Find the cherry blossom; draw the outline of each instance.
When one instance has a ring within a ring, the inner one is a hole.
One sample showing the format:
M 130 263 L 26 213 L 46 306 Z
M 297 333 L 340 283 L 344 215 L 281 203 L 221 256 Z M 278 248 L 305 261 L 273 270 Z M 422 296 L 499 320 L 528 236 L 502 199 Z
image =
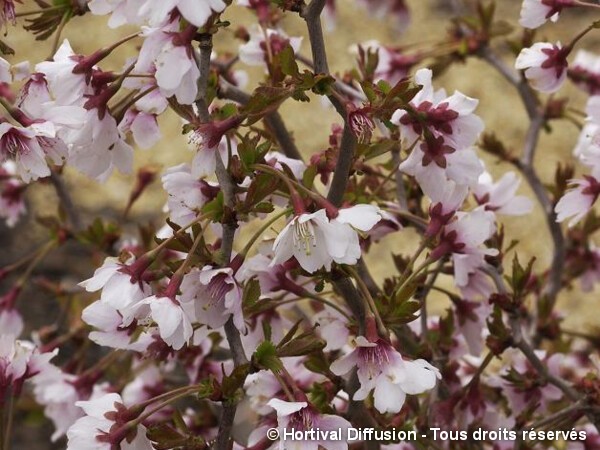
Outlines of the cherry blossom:
M 26 207 L 24 199 L 24 194 L 26 185 L 15 177 L 16 173 L 16 167 L 13 161 L 7 161 L 0 166 L 0 217 L 5 219 L 7 226 L 12 227 L 17 223 L 20 217 L 26 213 Z
M 498 254 L 497 249 L 483 247 L 484 242 L 489 239 L 496 230 L 494 214 L 480 207 L 468 213 L 462 212 L 456 214 L 457 219 L 445 226 L 442 232 L 438 246 L 431 252 L 431 258 L 438 259 L 446 254 L 451 254 L 454 264 L 454 274 L 456 286 L 465 286 L 468 282 L 468 277 L 484 264 L 485 256 L 494 256 Z
M 313 429 L 317 429 L 325 431 L 337 431 L 342 430 L 342 440 L 347 434 L 347 429 L 351 426 L 349 422 L 341 417 L 327 414 L 321 414 L 305 401 L 299 402 L 291 402 L 273 398 L 267 404 L 277 412 L 277 420 L 280 430 L 288 430 L 307 431 Z M 303 449 L 316 450 L 320 447 L 330 450 L 345 450 L 349 447 L 345 441 L 337 440 L 330 440 L 317 439 L 305 441 L 285 441 L 285 448 L 289 450 L 298 450 Z
M 271 265 L 283 263 L 293 256 L 307 272 L 312 273 L 322 267 L 329 270 L 333 261 L 342 264 L 356 264 L 361 254 L 357 232 L 354 230 L 369 231 L 381 218 L 377 208 L 370 205 L 357 205 L 350 208 L 340 209 L 336 218 L 329 221 L 326 211 L 323 209 L 311 214 L 301 214 L 294 217 L 279 234 L 273 245 L 274 257 Z
M 89 292 L 94 292 L 102 290 L 100 300 L 119 312 L 123 315 L 129 315 L 131 308 L 150 295 L 151 291 L 149 285 L 140 279 L 142 273 L 149 266 L 150 262 L 142 259 L 130 265 L 120 262 L 117 258 L 107 257 L 102 266 L 96 270 L 90 279 L 80 282 L 79 285 Z M 132 317 L 123 321 L 123 325 L 128 326 L 134 318 Z
M 555 209 L 557 216 L 557 222 L 563 222 L 570 217 L 569 226 L 571 227 L 578 223 L 589 211 L 597 199 L 600 194 L 600 182 L 595 178 L 591 176 L 584 176 L 584 179 L 580 179 L 572 180 L 570 184 L 571 188 L 557 203 Z
M 557 21 L 561 12 L 565 8 L 576 6 L 576 2 L 573 0 L 524 0 L 522 5 L 519 22 L 523 27 L 534 29 L 542 25 L 549 19 L 553 22 Z
M 281 30 L 267 28 L 263 29 L 256 27 L 250 33 L 250 40 L 239 47 L 239 56 L 241 61 L 248 65 L 257 66 L 268 64 L 272 58 L 278 54 L 289 44 L 295 53 L 299 52 L 302 41 L 302 37 L 289 37 Z
M 533 204 L 531 200 L 524 196 L 517 196 L 516 193 L 519 187 L 521 181 L 514 172 L 508 172 L 504 174 L 498 182 L 494 183 L 491 174 L 484 172 L 479 178 L 478 183 L 473 190 L 474 195 L 479 205 L 485 205 L 485 209 L 496 213 L 516 216 L 528 214 L 533 209 Z
M 331 366 L 331 371 L 337 375 L 344 375 L 354 368 L 358 368 L 357 373 L 361 387 L 353 396 L 353 400 L 363 400 L 372 390 L 374 395 L 375 407 L 379 412 L 384 413 L 388 412 L 395 413 L 399 412 L 403 405 L 407 394 L 412 395 L 419 394 L 434 387 L 437 379 L 441 378 L 439 370 L 424 360 L 405 361 L 391 344 L 381 339 L 372 341 L 360 336 L 355 339 L 356 348 L 349 354 L 335 361 Z
M 600 94 L 600 56 L 585 50 L 578 50 L 572 63 L 568 70 L 568 77 L 579 87 L 591 95 L 596 95 Z
M 525 75 L 535 89 L 544 93 L 552 93 L 558 91 L 562 86 L 567 76 L 568 63 L 566 58 L 569 50 L 567 47 L 563 48 L 559 41 L 555 44 L 542 42 L 533 44 L 533 46 L 523 49 L 518 56 L 515 63 L 517 69 L 525 71 Z
M 202 270 L 194 269 L 184 277 L 181 287 L 182 293 L 181 300 L 183 304 L 190 304 L 195 310 L 195 317 L 198 322 L 205 324 L 212 328 L 218 328 L 224 325 L 231 315 L 234 323 L 239 329 L 244 329 L 241 300 L 242 292 L 231 268 L 214 268 L 206 265 Z
M 126 427 L 127 422 L 136 417 L 129 417 L 128 412 L 125 408 L 121 396 L 115 393 L 111 393 L 88 401 L 79 401 L 75 403 L 84 411 L 85 416 L 77 420 L 67 431 L 68 442 L 67 450 L 80 450 L 87 449 L 110 450 L 115 444 L 124 450 L 150 450 L 154 448 L 146 436 L 146 428 L 141 424 L 131 430 Z

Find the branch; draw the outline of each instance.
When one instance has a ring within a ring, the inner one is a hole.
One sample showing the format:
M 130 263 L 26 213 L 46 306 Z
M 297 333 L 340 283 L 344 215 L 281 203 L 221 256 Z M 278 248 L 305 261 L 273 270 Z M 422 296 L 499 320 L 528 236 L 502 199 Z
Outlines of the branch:
M 198 62 L 200 73 L 198 85 L 198 94 L 196 103 L 200 120 L 205 123 L 209 121 L 210 117 L 206 100 L 207 85 L 210 68 L 210 57 L 212 49 L 212 35 L 203 35 L 200 42 Z M 238 400 L 228 400 L 223 406 L 218 433 L 214 446 L 214 450 L 227 450 L 230 446 L 231 435 L 238 404 Z M 224 206 L 230 211 L 234 211 L 235 195 L 235 187 L 230 175 L 221 158 L 219 153 L 215 151 L 216 163 L 215 173 L 223 194 Z M 247 362 L 239 331 L 234 324 L 231 316 L 224 326 L 227 340 L 231 350 L 235 368 Z M 223 224 L 223 233 L 221 243 L 221 262 L 224 267 L 230 263 L 236 226 L 235 222 L 226 217 Z
M 343 200 L 354 155 L 354 153 L 357 142 L 356 138 L 352 132 L 349 125 L 346 123 L 343 130 L 338 158 L 333 176 L 333 178 L 327 199 L 336 206 L 340 206 Z
M 82 227 L 81 219 L 78 212 L 74 206 L 71 196 L 60 174 L 52 170 L 49 178 L 59 199 L 61 205 L 64 211 L 67 216 L 68 220 L 74 231 L 79 231 Z
M 395 172 L 396 195 L 401 211 L 408 211 L 408 205 L 405 186 L 402 172 L 397 168 L 401 165 L 400 150 L 399 146 L 394 146 L 391 152 L 392 156 L 392 161 Z
M 525 145 L 521 159 L 516 164 L 532 189 L 538 201 L 543 208 L 547 224 L 554 246 L 553 256 L 547 282 L 542 293 L 548 300 L 551 311 L 554 306 L 561 287 L 563 267 L 566 254 L 565 241 L 560 225 L 556 221 L 556 217 L 553 204 L 548 195 L 547 191 L 534 168 L 534 159 L 539 137 L 544 121 L 544 114 L 540 111 L 538 99 L 533 91 L 526 81 L 494 54 L 489 47 L 483 50 L 480 56 L 499 72 L 504 78 L 516 88 L 531 120 L 531 124 L 527 133 Z
M 530 119 L 533 119 L 537 114 L 539 102 L 535 94 L 526 81 L 526 80 L 508 66 L 488 47 L 485 47 L 480 54 L 480 57 L 486 61 L 494 68 L 511 84 L 516 88 L 522 99 L 528 115 Z
M 316 73 L 330 74 L 327 60 L 326 51 L 320 16 L 326 4 L 326 0 L 313 0 L 301 10 L 300 16 L 306 21 L 311 48 L 314 67 Z
M 206 102 L 208 83 L 210 72 L 210 60 L 213 46 L 212 43 L 212 36 L 209 34 L 203 34 L 200 39 L 199 46 L 199 55 L 194 52 L 199 70 L 200 74 L 197 82 L 198 90 L 196 100 L 196 104 L 201 121 L 205 123 L 209 121 L 210 119 L 207 101 Z

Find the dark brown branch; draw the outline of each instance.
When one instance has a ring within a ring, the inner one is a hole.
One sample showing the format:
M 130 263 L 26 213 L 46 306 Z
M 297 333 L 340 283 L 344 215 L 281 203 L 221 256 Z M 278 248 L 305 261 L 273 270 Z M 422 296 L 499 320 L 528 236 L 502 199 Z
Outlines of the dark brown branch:
M 68 219 L 71 226 L 75 232 L 82 230 L 82 223 L 78 212 L 74 205 L 70 194 L 62 179 L 61 175 L 52 170 L 49 178 L 59 199 L 61 205 Z
M 354 156 L 354 153 L 357 141 L 349 126 L 347 124 L 343 131 L 338 158 L 331 185 L 328 195 L 328 200 L 336 206 L 340 206 L 342 202 L 347 185 L 348 179 Z
M 324 37 L 320 17 L 326 3 L 326 0 L 312 0 L 308 5 L 303 8 L 300 15 L 306 21 L 311 48 L 315 73 L 320 73 L 329 74 L 329 70 L 326 53 Z
M 212 49 L 212 38 L 209 34 L 201 38 L 198 61 L 201 76 L 199 80 L 196 104 L 200 120 L 206 124 L 210 119 L 206 98 L 208 75 L 210 68 L 210 56 Z M 218 450 L 227 450 L 230 446 L 231 435 L 237 409 L 238 401 L 230 399 L 224 402 L 217 436 L 213 449 Z M 235 187 L 230 175 L 218 152 L 216 152 L 216 175 L 223 194 L 224 206 L 230 213 L 234 210 L 235 202 Z M 247 360 L 241 339 L 240 333 L 230 317 L 224 326 L 226 337 L 230 347 L 235 367 L 246 364 Z M 225 214 L 221 244 L 220 257 L 221 264 L 225 266 L 229 264 L 232 252 L 236 226 L 235 222 Z
M 196 100 L 196 105 L 198 109 L 198 113 L 201 121 L 205 123 L 210 119 L 207 101 L 206 100 L 209 76 L 210 74 L 210 60 L 213 46 L 212 43 L 212 36 L 207 34 L 201 36 L 199 47 L 199 54 L 196 61 L 200 72 L 198 80 L 198 92 Z

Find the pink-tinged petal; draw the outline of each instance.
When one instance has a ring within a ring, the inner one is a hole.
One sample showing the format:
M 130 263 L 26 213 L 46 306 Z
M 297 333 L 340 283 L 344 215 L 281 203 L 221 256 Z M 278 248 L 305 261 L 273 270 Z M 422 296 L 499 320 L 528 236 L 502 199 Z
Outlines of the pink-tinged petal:
M 131 131 L 135 141 L 140 148 L 144 149 L 148 149 L 152 147 L 160 140 L 161 135 L 155 115 L 139 112 L 131 125 Z
M 375 408 L 382 414 L 388 413 L 396 413 L 401 410 L 406 398 L 406 394 L 398 384 L 394 384 L 386 377 L 380 377 L 375 387 L 373 395 Z
M 219 13 L 225 9 L 226 5 L 222 0 L 180 0 L 178 3 L 178 9 L 185 19 L 197 27 L 203 27 L 208 19 L 214 11 Z
M 410 361 L 405 361 L 404 364 L 404 379 L 399 380 L 399 384 L 404 392 L 411 395 L 419 394 L 431 389 L 435 386 L 437 379 L 441 378 L 439 370 L 426 361 L 421 359 L 420 360 Z
M 276 410 L 278 417 L 283 417 L 288 416 L 308 406 L 308 402 L 288 402 L 275 398 L 270 400 L 267 404 L 271 407 Z
M 584 194 L 581 192 L 586 182 L 581 182 L 583 186 L 569 191 L 560 199 L 555 208 L 555 211 L 557 215 L 557 222 L 562 222 L 568 218 L 572 217 L 568 225 L 572 227 L 576 224 L 588 213 L 592 206 L 594 200 L 593 196 Z
M 346 374 L 356 367 L 358 363 L 358 358 L 356 352 L 353 351 L 349 354 L 335 361 L 331 364 L 330 369 L 335 375 L 342 376 Z
M 110 393 L 89 401 L 79 401 L 75 403 L 78 407 L 82 408 L 86 415 L 95 418 L 104 419 L 104 413 L 115 410 L 115 403 L 124 403 L 120 395 L 115 393 Z
M 373 205 L 365 204 L 361 204 L 346 208 L 340 209 L 338 215 L 335 220 L 348 224 L 357 229 L 364 232 L 368 231 L 381 220 L 381 216 L 379 212 L 379 208 Z
M 159 87 L 168 91 L 175 91 L 181 83 L 184 75 L 190 70 L 192 63 L 185 53 L 184 47 L 168 47 L 160 53 L 156 60 L 156 79 Z

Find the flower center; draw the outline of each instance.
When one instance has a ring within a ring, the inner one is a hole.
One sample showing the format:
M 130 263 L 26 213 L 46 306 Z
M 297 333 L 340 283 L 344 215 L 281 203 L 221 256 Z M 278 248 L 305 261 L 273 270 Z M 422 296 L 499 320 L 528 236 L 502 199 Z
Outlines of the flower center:
M 316 247 L 316 240 L 314 231 L 314 227 L 310 221 L 303 222 L 305 223 L 296 222 L 294 226 L 293 239 L 293 244 L 296 249 L 304 251 L 308 257 L 310 255 L 313 247 Z

